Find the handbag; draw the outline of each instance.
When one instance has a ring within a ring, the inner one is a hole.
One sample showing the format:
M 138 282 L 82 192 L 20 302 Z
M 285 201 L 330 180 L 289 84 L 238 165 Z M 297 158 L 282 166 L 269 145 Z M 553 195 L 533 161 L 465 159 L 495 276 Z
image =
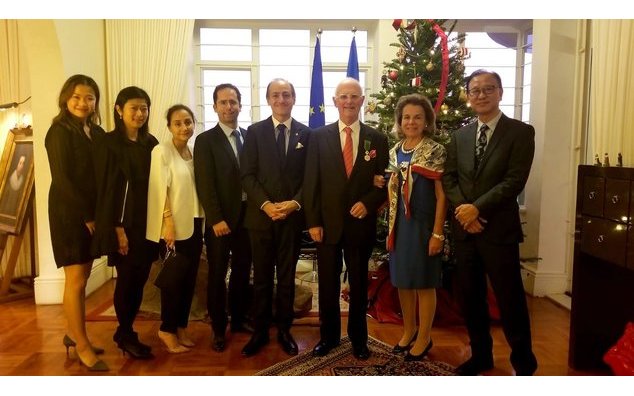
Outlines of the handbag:
M 168 248 L 162 263 L 162 267 L 154 282 L 155 285 L 162 290 L 174 293 L 178 293 L 182 286 L 190 264 L 186 256 L 173 249 Z

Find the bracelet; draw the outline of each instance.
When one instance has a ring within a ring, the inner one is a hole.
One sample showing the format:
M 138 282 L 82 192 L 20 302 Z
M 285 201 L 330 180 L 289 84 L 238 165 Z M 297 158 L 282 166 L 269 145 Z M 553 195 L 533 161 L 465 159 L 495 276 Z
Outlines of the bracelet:
M 432 237 L 436 238 L 442 241 L 444 241 L 446 239 L 444 235 L 442 234 L 437 234 L 432 232 Z

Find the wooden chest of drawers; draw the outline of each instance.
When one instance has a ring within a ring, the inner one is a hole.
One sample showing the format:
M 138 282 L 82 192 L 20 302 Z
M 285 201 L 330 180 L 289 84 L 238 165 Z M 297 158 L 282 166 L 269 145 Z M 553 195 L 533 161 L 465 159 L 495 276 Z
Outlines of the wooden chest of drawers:
M 627 322 L 634 321 L 634 231 L 631 226 L 634 215 L 634 169 L 613 167 L 606 168 L 583 165 L 578 170 L 572 300 L 569 357 L 569 364 L 576 369 L 594 369 L 607 367 L 602 360 L 603 355 L 618 339 L 623 333 Z

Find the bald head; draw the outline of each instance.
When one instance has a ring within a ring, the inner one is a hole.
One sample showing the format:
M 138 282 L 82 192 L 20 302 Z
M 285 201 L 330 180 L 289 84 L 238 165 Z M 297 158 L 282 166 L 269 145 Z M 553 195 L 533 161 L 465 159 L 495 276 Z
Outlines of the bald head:
M 359 119 L 359 113 L 364 101 L 363 91 L 361 85 L 356 79 L 350 78 L 344 78 L 337 86 L 333 99 L 334 103 L 338 110 L 339 114 L 339 119 L 347 125 L 350 125 Z

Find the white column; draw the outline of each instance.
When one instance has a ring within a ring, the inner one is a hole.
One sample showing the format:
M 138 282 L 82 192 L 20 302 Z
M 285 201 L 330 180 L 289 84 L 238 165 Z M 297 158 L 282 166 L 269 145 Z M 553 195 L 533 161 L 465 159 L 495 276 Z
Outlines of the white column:
M 534 20 L 533 25 L 533 54 L 530 120 L 536 131 L 536 149 L 532 170 L 526 189 L 526 224 L 524 228 L 527 238 L 522 247 L 522 256 L 539 258 L 524 265 L 523 276 L 525 287 L 529 293 L 538 296 L 565 293 L 567 286 L 573 244 L 575 195 L 576 191 L 576 175 L 575 159 L 578 155 L 578 148 L 575 144 L 574 115 L 575 99 L 575 66 L 578 56 L 578 20 Z
M 20 41 L 28 64 L 31 88 L 33 119 L 33 137 L 35 172 L 35 189 L 37 252 L 39 275 L 35 280 L 35 304 L 57 304 L 62 302 L 64 281 L 63 270 L 57 269 L 53 258 L 48 219 L 48 193 L 51 180 L 47 154 L 44 144 L 45 136 L 53 118 L 58 112 L 57 101 L 60 90 L 65 80 L 73 74 L 81 73 L 91 75 L 105 93 L 105 60 L 103 20 L 65 20 L 61 21 L 45 20 L 19 20 Z M 95 261 L 87 292 L 92 292 L 111 277 L 111 271 L 103 259 Z M 102 117 L 108 118 L 108 103 L 102 95 L 101 102 Z

